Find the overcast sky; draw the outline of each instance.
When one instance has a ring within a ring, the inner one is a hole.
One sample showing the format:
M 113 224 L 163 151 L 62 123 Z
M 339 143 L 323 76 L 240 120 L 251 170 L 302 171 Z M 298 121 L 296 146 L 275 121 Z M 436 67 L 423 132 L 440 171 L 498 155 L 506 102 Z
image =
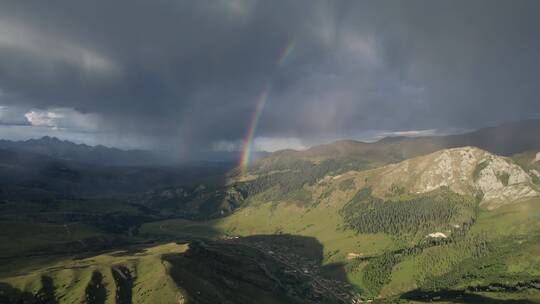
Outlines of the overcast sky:
M 402 134 L 408 135 L 453 132 L 540 116 L 540 1 L 410 1 L 276 1 L 220 0 L 39 1 L 0 1 L 0 138 L 20 139 L 48 135 L 94 144 L 98 143 L 124 147 L 143 147 L 171 151 L 187 158 L 201 150 L 236 150 L 245 136 L 259 96 L 269 82 L 272 86 L 255 135 L 258 149 L 298 148 L 340 138 L 373 139 L 383 135 Z M 279 57 L 289 45 L 290 51 L 286 58 Z

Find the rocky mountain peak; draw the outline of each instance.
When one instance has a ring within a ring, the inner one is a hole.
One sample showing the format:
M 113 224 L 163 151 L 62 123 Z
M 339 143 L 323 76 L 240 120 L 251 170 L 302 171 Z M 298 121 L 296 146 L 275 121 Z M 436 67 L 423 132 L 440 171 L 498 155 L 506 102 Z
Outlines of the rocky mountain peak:
M 540 195 L 538 191 L 533 187 L 530 175 L 522 168 L 506 157 L 498 156 L 474 147 L 463 147 L 459 148 L 446 149 L 381 168 L 381 172 L 373 183 L 375 192 L 381 195 L 386 195 L 393 185 L 398 185 L 413 193 L 425 193 L 445 186 L 457 193 L 474 196 L 481 195 L 483 204 L 489 208 L 494 208 L 503 204 Z

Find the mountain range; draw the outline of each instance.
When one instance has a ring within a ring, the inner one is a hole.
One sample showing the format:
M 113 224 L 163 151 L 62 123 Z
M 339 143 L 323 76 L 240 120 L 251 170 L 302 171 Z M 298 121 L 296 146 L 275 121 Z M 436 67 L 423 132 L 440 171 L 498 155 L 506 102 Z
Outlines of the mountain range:
M 394 162 L 448 148 L 467 146 L 474 146 L 498 155 L 508 156 L 540 147 L 540 119 L 501 124 L 495 127 L 484 128 L 468 133 L 443 136 L 432 136 L 410 137 L 401 136 L 393 137 L 386 137 L 376 142 L 371 143 L 349 140 L 341 140 L 333 143 L 320 145 L 301 151 L 283 150 L 272 153 L 260 152 L 256 157 L 268 160 L 280 158 L 342 158 L 349 157 L 360 158 L 377 162 Z M 84 144 L 77 144 L 54 137 L 45 136 L 39 139 L 31 139 L 24 141 L 18 141 L 0 140 L 0 149 L 37 154 L 64 160 L 103 165 L 125 166 L 170 164 L 173 159 L 163 159 L 153 152 L 141 150 L 125 150 L 103 146 L 91 146 Z M 222 159 L 228 161 L 237 159 L 227 153 L 206 153 L 203 159 L 212 160 Z
M 147 151 L 137 150 L 123 150 L 115 148 L 106 147 L 101 145 L 95 146 L 91 146 L 84 144 L 78 144 L 53 137 L 46 136 L 39 139 L 31 139 L 24 141 L 18 141 L 0 140 L 0 149 L 21 152 L 29 153 L 46 156 L 57 159 L 69 161 L 75 161 L 84 163 L 105 165 L 124 166 L 157 164 L 156 156 Z
M 312 159 L 341 158 L 351 158 L 368 160 L 377 163 L 387 163 L 400 161 L 416 156 L 423 155 L 443 149 L 456 147 L 473 146 L 498 155 L 509 156 L 522 152 L 540 148 L 540 119 L 502 124 L 498 126 L 484 128 L 468 133 L 443 136 L 397 137 L 386 137 L 376 142 L 371 143 L 349 140 L 341 140 L 333 143 L 316 146 L 303 151 L 285 150 L 273 153 L 264 161 L 269 162 L 281 158 Z
M 51 138 L 21 142 L 2 142 L 0 165 L 0 228 L 7 233 L 0 234 L 0 303 L 253 303 L 254 299 L 259 303 L 415 303 L 430 302 L 453 303 L 539 303 L 540 297 L 540 153 L 540 119 L 506 124 L 459 135 L 420 137 L 389 137 L 373 143 L 344 140 L 299 151 L 285 150 L 272 153 L 251 163 L 245 172 L 209 163 L 176 167 L 140 165 L 140 152 L 79 145 Z M 136 154 L 137 164 L 99 161 L 99 155 L 113 155 L 112 160 Z

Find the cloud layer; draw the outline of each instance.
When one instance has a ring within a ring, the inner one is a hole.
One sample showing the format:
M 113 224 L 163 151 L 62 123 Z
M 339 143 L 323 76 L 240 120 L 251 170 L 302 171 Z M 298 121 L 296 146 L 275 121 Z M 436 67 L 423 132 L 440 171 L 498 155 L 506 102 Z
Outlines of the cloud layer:
M 269 81 L 273 84 L 258 127 L 259 147 L 293 146 L 298 148 L 325 138 L 354 137 L 383 130 L 389 132 L 424 130 L 466 129 L 539 116 L 540 56 L 538 1 L 305 1 L 167 1 L 106 1 L 76 2 L 11 1 L 0 4 L 0 106 L 0 124 L 55 128 L 67 132 L 91 132 L 98 141 L 126 143 L 181 153 L 187 157 L 195 151 L 235 145 L 245 136 L 258 96 Z M 278 64 L 282 50 L 293 41 L 295 46 L 285 62 Z M 6 111 L 20 114 L 5 116 Z

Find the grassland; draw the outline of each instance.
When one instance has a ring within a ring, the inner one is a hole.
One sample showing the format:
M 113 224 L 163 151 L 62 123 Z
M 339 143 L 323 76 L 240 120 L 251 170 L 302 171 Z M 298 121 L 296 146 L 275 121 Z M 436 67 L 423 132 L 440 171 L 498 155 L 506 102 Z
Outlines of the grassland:
M 384 287 L 381 293 L 386 296 L 399 294 L 422 286 L 430 290 L 450 287 L 456 290 L 462 290 L 473 289 L 480 286 L 487 286 L 499 284 L 514 284 L 537 281 L 540 276 L 540 245 L 540 223 L 539 219 L 540 209 L 538 201 L 530 201 L 502 207 L 493 211 L 481 211 L 476 224 L 472 226 L 467 235 L 466 239 L 459 239 L 452 243 L 425 249 L 420 253 L 406 257 L 393 268 L 391 279 L 388 285 Z M 509 293 L 506 297 L 513 297 L 540 300 L 540 293 L 532 289 L 525 293 Z M 480 240 L 487 246 L 481 251 L 476 251 L 478 243 L 469 240 Z M 502 295 L 491 294 L 497 298 Z
M 260 236 L 246 241 L 196 241 L 189 244 L 165 243 L 161 244 L 132 246 L 129 250 L 114 251 L 82 258 L 65 257 L 57 260 L 26 260 L 26 262 L 40 263 L 35 269 L 19 269 L 6 276 L 0 276 L 0 303 L 180 303 L 253 303 L 254 299 L 259 303 L 273 304 L 282 303 L 339 303 L 332 293 L 324 294 L 314 287 L 321 288 L 319 282 L 314 282 L 312 276 L 304 274 L 283 262 L 266 254 L 259 248 L 248 244 L 256 244 L 269 238 L 277 242 L 289 244 L 293 236 L 277 239 L 273 236 Z M 318 245 L 314 239 L 302 238 L 292 243 L 299 244 L 308 244 L 311 249 Z M 316 255 L 315 260 L 321 260 L 320 250 L 310 253 Z
M 81 223 L 59 224 L 39 223 L 15 221 L 0 221 L 0 229 L 3 235 L 0 245 L 0 258 L 11 257 L 26 253 L 35 255 L 52 249 L 56 246 L 63 246 L 68 243 L 76 243 L 83 239 L 88 239 L 105 235 L 96 228 Z
M 164 254 L 184 252 L 188 246 L 171 243 L 146 249 L 138 253 L 120 252 L 113 252 L 81 259 L 65 258 L 57 261 L 47 262 L 43 260 L 39 261 L 41 267 L 37 270 L 21 269 L 18 274 L 7 277 L 0 278 L 0 285 L 4 283 L 0 299 L 16 299 L 24 293 L 31 304 L 32 296 L 38 294 L 44 287 L 44 281 L 48 281 L 51 289 L 46 301 L 62 303 L 97 303 L 101 302 L 108 303 L 132 303 L 169 303 L 168 299 L 173 299 L 182 292 L 167 274 L 167 264 L 163 263 L 161 258 Z M 128 291 L 123 291 L 122 287 L 132 286 Z M 122 284 L 121 278 L 129 283 Z
M 244 182 L 255 183 L 246 188 L 234 184 L 239 193 L 251 192 L 238 208 L 223 218 L 195 221 L 150 214 L 143 208 L 113 200 L 97 200 L 85 202 L 58 201 L 39 205 L 42 210 L 30 213 L 24 209 L 35 210 L 37 205 L 3 202 L 0 210 L 12 212 L 0 218 L 1 241 L 0 299 L 52 299 L 60 303 L 168 303 L 172 302 L 209 303 L 218 298 L 221 302 L 248 303 L 258 297 L 260 303 L 302 302 L 301 298 L 308 297 L 316 303 L 333 300 L 320 297 L 327 291 L 316 287 L 341 280 L 364 299 L 374 299 L 380 302 L 419 302 L 437 299 L 450 303 L 449 297 L 461 297 L 467 303 L 497 301 L 504 303 L 539 301 L 538 280 L 540 274 L 540 201 L 536 199 L 504 205 L 491 211 L 480 209 L 477 200 L 441 189 L 425 194 L 410 193 L 403 187 L 393 187 L 387 196 L 375 197 L 365 193 L 378 170 L 354 171 L 334 170 L 336 166 L 328 163 L 324 170 L 311 170 L 309 176 L 302 177 L 300 172 L 255 170 L 254 174 L 273 176 L 256 185 L 257 176 Z M 288 178 L 300 178 L 298 182 L 275 181 L 284 172 Z M 170 241 L 192 241 L 192 250 Z M 427 237 L 431 233 L 443 233 L 445 237 Z M 363 164 L 352 164 L 351 170 Z M 303 276 L 289 275 L 306 272 Z
M 532 282 L 540 276 L 539 246 L 540 224 L 540 204 L 536 199 L 504 206 L 492 211 L 482 210 L 476 211 L 467 203 L 471 210 L 458 210 L 457 216 L 466 216 L 465 223 L 474 215 L 473 224 L 450 239 L 435 243 L 425 242 L 425 238 L 410 238 L 388 233 L 359 233 L 346 227 L 339 212 L 353 196 L 348 187 L 339 187 L 340 182 L 335 182 L 336 188 L 332 193 L 310 208 L 292 202 L 254 203 L 223 219 L 201 222 L 193 222 L 182 220 L 171 220 L 143 225 L 140 231 L 150 234 L 163 233 L 180 236 L 185 233 L 205 235 L 246 236 L 256 234 L 275 234 L 286 233 L 314 237 L 323 245 L 323 264 L 343 263 L 346 274 L 346 279 L 367 298 L 383 297 L 389 299 L 425 287 L 430 290 L 427 282 L 437 281 L 465 294 L 477 294 L 470 289 L 476 286 L 489 286 L 506 280 L 510 282 Z M 533 288 L 526 292 L 481 292 L 483 299 L 515 298 L 520 299 L 538 299 L 538 292 Z M 479 268 L 480 261 L 491 261 L 499 266 L 488 271 Z M 473 273 L 476 279 L 466 280 L 461 277 Z M 441 228 L 449 229 L 455 222 L 450 221 Z M 445 277 L 453 273 L 455 278 L 451 280 Z M 311 193 L 317 193 L 317 189 L 311 188 Z M 374 285 L 373 280 L 380 282 Z
M 394 242 L 390 236 L 381 233 L 377 234 L 359 234 L 343 227 L 343 220 L 338 212 L 344 202 L 339 201 L 335 203 L 322 203 L 310 209 L 294 203 L 268 203 L 254 202 L 225 218 L 203 222 L 196 222 L 178 219 L 145 224 L 141 228 L 141 233 L 174 235 L 181 236 L 187 234 L 199 234 L 203 236 L 208 236 L 214 234 L 233 236 L 246 236 L 260 234 L 289 234 L 314 237 L 324 246 L 325 262 L 329 263 L 341 261 L 345 261 L 348 253 L 356 253 L 364 255 L 376 255 L 393 248 Z

